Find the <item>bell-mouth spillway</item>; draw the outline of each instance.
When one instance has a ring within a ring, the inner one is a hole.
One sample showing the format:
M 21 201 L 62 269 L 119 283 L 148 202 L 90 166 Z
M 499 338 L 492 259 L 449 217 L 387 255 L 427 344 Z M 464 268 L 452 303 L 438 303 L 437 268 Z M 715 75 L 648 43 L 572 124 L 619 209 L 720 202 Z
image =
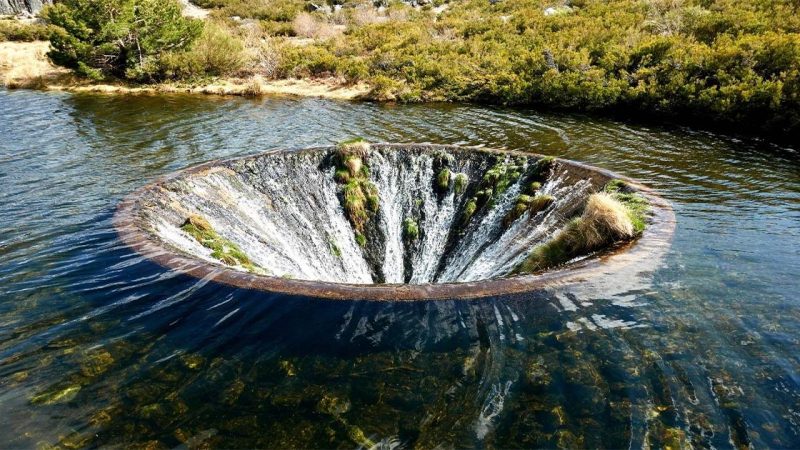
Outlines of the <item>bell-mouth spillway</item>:
M 276 150 L 232 159 L 212 161 L 166 175 L 128 195 L 118 206 L 113 221 L 122 241 L 139 254 L 167 268 L 196 277 L 241 288 L 336 300 L 398 300 L 466 299 L 522 293 L 614 275 L 659 258 L 668 249 L 676 221 L 671 206 L 653 190 L 633 180 L 599 168 L 572 161 L 525 152 L 434 144 L 356 144 L 344 152 L 342 146 Z M 609 186 L 624 186 L 626 197 L 637 196 L 646 206 L 643 229 L 633 238 L 611 243 L 548 268 L 526 272 L 535 251 L 555 241 L 576 223 L 593 195 L 607 190 Z

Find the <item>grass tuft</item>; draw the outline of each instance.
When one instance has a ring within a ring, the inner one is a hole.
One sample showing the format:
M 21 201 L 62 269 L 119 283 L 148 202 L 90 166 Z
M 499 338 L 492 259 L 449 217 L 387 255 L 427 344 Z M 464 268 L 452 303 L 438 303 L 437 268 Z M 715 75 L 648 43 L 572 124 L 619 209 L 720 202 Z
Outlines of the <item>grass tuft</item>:
M 618 200 L 611 194 L 604 192 L 592 194 L 589 198 L 581 216 L 571 221 L 549 241 L 536 247 L 531 254 L 515 269 L 515 273 L 530 273 L 540 271 L 560 265 L 578 256 L 585 255 L 617 242 L 633 239 L 640 233 L 631 219 L 631 211 L 624 203 Z
M 418 223 L 414 220 L 410 218 L 406 218 L 403 223 L 403 233 L 404 237 L 407 241 L 412 242 L 417 240 L 419 236 L 419 230 Z
M 205 218 L 195 215 L 188 217 L 180 228 L 195 239 L 203 246 L 212 250 L 211 256 L 216 259 L 229 266 L 240 266 L 251 272 L 256 272 L 261 271 L 237 245 L 231 241 L 219 235 Z
M 459 173 L 455 175 L 454 182 L 454 189 L 457 194 L 461 194 L 465 192 L 468 184 L 468 176 L 463 173 Z
M 441 192 L 446 192 L 449 187 L 451 175 L 451 171 L 447 168 L 443 168 L 438 174 L 436 180 L 436 185 L 437 189 Z
M 504 219 L 505 226 L 508 226 L 522 216 L 526 211 L 530 212 L 531 218 L 539 212 L 544 210 L 552 204 L 555 200 L 554 196 L 543 194 L 536 195 L 534 196 L 522 194 L 518 196 L 515 206 L 509 212 Z
M 336 181 L 342 185 L 343 206 L 356 234 L 356 239 L 360 246 L 366 245 L 366 238 L 364 234 L 365 227 L 371 218 L 379 209 L 380 199 L 378 189 L 369 179 L 369 168 L 365 162 L 369 149 L 369 144 L 361 138 L 356 138 L 339 143 L 334 154 L 334 161 L 336 165 L 334 177 Z

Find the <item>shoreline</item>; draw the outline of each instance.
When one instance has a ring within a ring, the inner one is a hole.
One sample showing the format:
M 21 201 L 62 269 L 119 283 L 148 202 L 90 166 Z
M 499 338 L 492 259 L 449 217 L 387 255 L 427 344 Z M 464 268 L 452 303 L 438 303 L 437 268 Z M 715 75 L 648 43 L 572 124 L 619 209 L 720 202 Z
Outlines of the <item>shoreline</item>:
M 76 77 L 69 70 L 53 65 L 46 56 L 49 46 L 48 41 L 18 42 L 0 42 L 0 84 L 7 89 L 29 89 L 74 92 L 87 92 L 113 94 L 140 94 L 181 93 L 232 96 L 246 96 L 255 97 L 264 95 L 310 97 L 344 100 L 356 100 L 364 98 L 371 90 L 367 83 L 348 84 L 338 78 L 312 79 L 266 79 L 260 76 L 221 78 L 198 84 L 164 83 L 148 85 L 137 85 L 122 83 L 94 82 Z
M 18 42 L 14 41 L 0 41 L 0 86 L 11 90 L 15 89 L 117 95 L 142 95 L 181 94 L 238 97 L 281 97 L 318 98 L 345 101 L 374 101 L 391 103 L 391 101 L 370 98 L 371 87 L 365 82 L 351 84 L 340 78 L 296 79 L 267 79 L 262 76 L 219 78 L 196 84 L 184 83 L 132 84 L 121 82 L 95 82 L 75 76 L 70 70 L 53 65 L 46 56 L 49 46 L 49 41 Z M 794 133 L 772 133 L 742 124 L 737 126 L 722 122 L 697 123 L 668 114 L 638 111 L 623 111 L 614 108 L 598 111 L 538 107 L 539 111 L 585 115 L 617 121 L 672 128 L 686 127 L 736 138 L 764 140 L 785 149 L 786 144 L 793 144 L 797 137 Z M 510 107 L 537 107 L 533 105 L 506 105 Z

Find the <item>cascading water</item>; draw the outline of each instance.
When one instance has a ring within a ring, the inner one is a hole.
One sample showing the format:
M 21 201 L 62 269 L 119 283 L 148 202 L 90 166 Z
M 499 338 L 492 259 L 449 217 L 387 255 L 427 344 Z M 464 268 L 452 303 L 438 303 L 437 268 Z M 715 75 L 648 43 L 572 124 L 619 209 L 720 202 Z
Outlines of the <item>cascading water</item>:
M 350 157 L 335 147 L 292 151 L 276 151 L 228 161 L 208 164 L 181 172 L 136 194 L 135 208 L 126 207 L 133 225 L 157 246 L 158 252 L 188 256 L 220 269 L 283 279 L 358 285 L 385 284 L 415 285 L 470 282 L 511 276 L 539 245 L 548 242 L 580 214 L 589 197 L 611 179 L 610 174 L 573 163 L 529 154 L 431 145 L 400 145 L 381 144 L 363 147 Z M 193 220 L 209 230 L 207 235 L 195 235 L 185 225 Z M 527 208 L 527 202 L 545 199 L 540 208 Z

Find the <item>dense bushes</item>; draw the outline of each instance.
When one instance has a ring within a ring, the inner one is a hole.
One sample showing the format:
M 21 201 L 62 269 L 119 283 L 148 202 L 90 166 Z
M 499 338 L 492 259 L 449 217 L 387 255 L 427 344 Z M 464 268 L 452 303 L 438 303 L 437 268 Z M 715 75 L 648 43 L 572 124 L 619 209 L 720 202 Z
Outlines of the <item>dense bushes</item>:
M 246 63 L 244 43 L 227 29 L 213 22 L 205 23 L 202 33 L 187 51 L 167 53 L 159 57 L 157 66 L 152 72 L 162 79 L 182 79 L 199 78 L 205 76 L 218 76 L 230 74 L 242 70 Z
M 48 40 L 51 30 L 47 25 L 36 23 L 25 23 L 15 20 L 4 20 L 0 19 L 0 41 L 20 41 L 29 42 L 39 40 Z
M 56 27 L 51 37 L 51 50 L 47 55 L 57 64 L 71 68 L 83 75 L 98 79 L 109 75 L 136 80 L 149 80 L 160 71 L 160 57 L 187 49 L 201 33 L 203 26 L 201 22 L 181 16 L 181 7 L 176 0 L 64 0 L 44 9 L 42 16 Z
M 445 12 L 413 11 L 403 20 L 389 20 L 350 27 L 343 37 L 300 49 L 290 49 L 282 67 L 285 74 L 300 75 L 336 74 L 352 80 L 365 79 L 375 85 L 374 98 L 410 101 L 473 101 L 512 104 L 532 104 L 564 109 L 637 111 L 672 117 L 686 117 L 711 123 L 797 134 L 800 130 L 800 18 L 797 3 L 786 0 L 756 0 L 745 2 L 730 0 L 573 0 L 571 8 L 549 16 L 544 12 L 550 1 L 504 0 L 493 4 L 484 0 L 451 2 Z
M 452 0 L 441 9 L 438 1 L 418 9 L 393 0 L 380 10 L 371 7 L 374 2 L 347 0 L 311 2 L 304 0 L 197 0 L 199 5 L 215 9 L 204 31 L 198 23 L 181 17 L 176 2 L 149 0 L 63 0 L 44 15 L 61 29 L 53 38 L 52 60 L 90 75 L 113 75 L 142 80 L 152 80 L 232 74 L 259 66 L 262 75 L 282 77 L 339 76 L 350 82 L 366 81 L 372 85 L 375 99 L 407 101 L 470 101 L 591 111 L 617 111 L 644 113 L 773 132 L 800 134 L 800 8 L 795 0 L 569 0 L 565 2 L 549 0 Z M 243 36 L 244 25 L 258 30 L 258 36 Z M 344 3 L 340 11 L 329 6 Z

